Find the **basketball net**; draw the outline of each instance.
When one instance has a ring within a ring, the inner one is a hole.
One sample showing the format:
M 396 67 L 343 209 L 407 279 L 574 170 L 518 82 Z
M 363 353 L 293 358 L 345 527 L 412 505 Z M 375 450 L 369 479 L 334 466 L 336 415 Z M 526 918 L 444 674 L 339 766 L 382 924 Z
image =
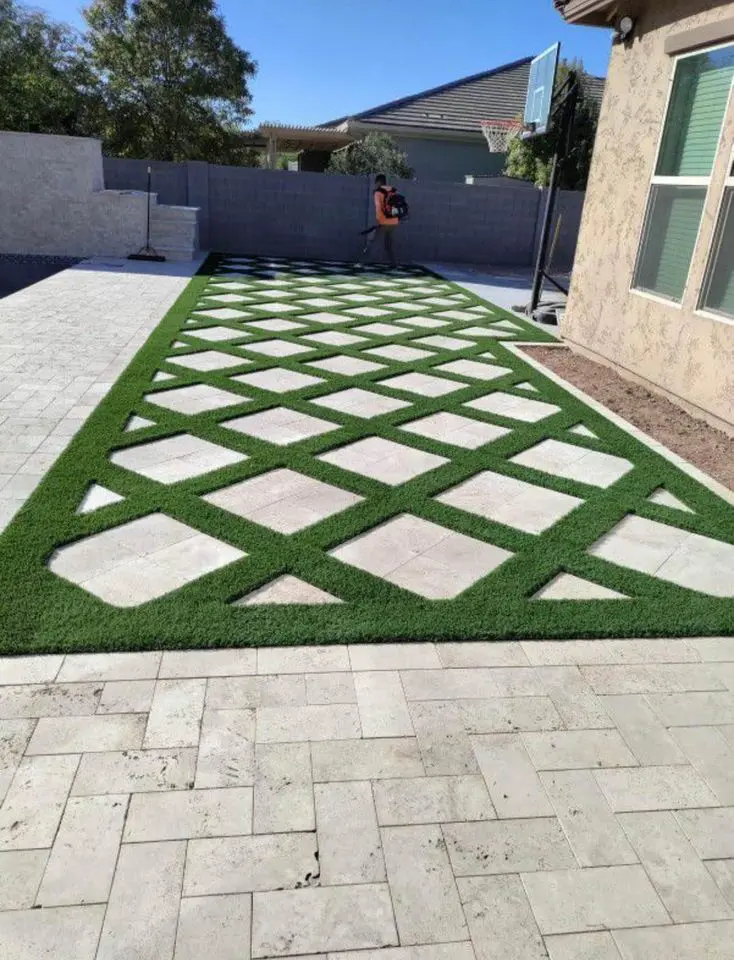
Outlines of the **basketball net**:
M 520 134 L 523 128 L 522 122 L 518 120 L 501 120 L 487 120 L 481 121 L 481 127 L 491 153 L 506 153 L 508 148 L 509 141 Z

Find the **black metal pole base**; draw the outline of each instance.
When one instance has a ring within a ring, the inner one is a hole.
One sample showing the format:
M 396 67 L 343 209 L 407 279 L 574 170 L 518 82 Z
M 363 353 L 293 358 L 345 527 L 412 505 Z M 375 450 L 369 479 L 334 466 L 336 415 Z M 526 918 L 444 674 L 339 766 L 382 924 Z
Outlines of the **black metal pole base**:
M 147 249 L 143 248 L 137 253 L 128 255 L 127 259 L 132 260 L 139 261 L 162 262 L 166 262 L 166 257 L 157 253 L 151 248 Z
M 127 259 L 138 261 L 161 262 L 165 262 L 165 256 L 158 254 L 156 250 L 150 245 L 150 222 L 151 200 L 151 176 L 152 170 L 150 164 L 147 169 L 147 206 L 146 229 L 146 243 L 137 253 L 129 255 Z

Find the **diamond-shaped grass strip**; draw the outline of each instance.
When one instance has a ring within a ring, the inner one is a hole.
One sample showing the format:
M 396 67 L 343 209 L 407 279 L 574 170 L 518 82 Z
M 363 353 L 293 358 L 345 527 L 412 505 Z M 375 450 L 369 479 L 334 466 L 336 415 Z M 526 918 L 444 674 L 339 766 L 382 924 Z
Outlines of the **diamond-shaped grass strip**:
M 269 444 L 234 437 L 217 424 L 238 412 L 229 407 L 189 418 L 146 406 L 141 400 L 190 307 L 195 305 L 208 277 L 198 277 L 135 360 L 135 377 L 124 377 L 100 407 L 32 501 L 35 524 L 24 523 L 28 507 L 3 542 L 16 545 L 19 562 L 14 569 L 17 591 L 36 597 L 40 589 L 52 602 L 40 610 L 23 604 L 19 629 L 47 644 L 84 646 L 186 644 L 189 637 L 206 642 L 273 642 L 366 639 L 408 637 L 522 636 L 583 635 L 679 632 L 684 609 L 686 628 L 723 634 L 732 607 L 587 556 L 582 552 L 595 535 L 583 514 L 593 500 L 609 512 L 594 523 L 605 533 L 622 512 L 665 512 L 663 507 L 643 503 L 628 485 L 634 477 L 645 497 L 660 485 L 670 489 L 698 511 L 685 521 L 692 528 L 734 541 L 734 521 L 720 500 L 495 343 L 474 343 L 459 352 L 438 352 L 437 363 L 486 351 L 495 362 L 516 371 L 517 376 L 465 388 L 438 400 L 406 395 L 410 408 L 367 422 L 309 405 L 306 393 L 278 396 L 238 390 L 236 382 L 216 371 L 205 374 L 176 372 L 177 384 L 201 382 L 253 397 L 237 409 L 245 414 L 280 404 L 344 424 L 340 430 L 275 452 Z M 158 509 L 245 551 L 251 556 L 154 603 L 152 615 L 144 608 L 113 617 L 105 606 L 28 561 L 25 553 L 45 557 L 56 544 Z M 568 427 L 580 422 L 588 423 L 601 439 L 580 444 L 630 458 L 637 469 L 607 490 L 590 489 L 587 502 L 545 533 L 533 537 L 433 501 L 436 491 L 486 468 L 555 488 L 570 484 L 506 462 L 506 457 L 552 435 L 569 443 Z M 402 512 L 411 513 L 520 553 L 523 564 L 514 557 L 453 602 L 429 602 L 324 555 L 324 544 L 337 544 Z M 363 503 L 286 539 L 204 504 L 198 492 L 206 487 L 223 486 L 277 463 L 367 495 Z M 107 458 L 132 410 L 155 417 L 157 426 L 145 431 L 147 437 L 185 430 L 249 454 L 251 459 L 206 476 L 167 487 L 113 466 Z M 400 423 L 443 409 L 486 422 L 507 422 L 463 407 L 458 399 L 527 381 L 538 386 L 538 398 L 561 406 L 561 412 L 537 424 L 511 423 L 512 433 L 481 449 L 473 467 L 464 452 L 399 431 Z M 395 442 L 451 457 L 453 462 L 393 489 L 315 460 L 313 453 L 367 435 L 384 435 Z M 331 609 L 309 610 L 295 619 L 286 611 L 250 609 L 246 615 L 221 605 L 285 572 L 290 572 L 358 606 L 361 615 Z M 649 591 L 644 600 L 616 601 L 534 603 L 508 593 L 525 576 L 526 596 L 557 573 L 559 566 L 633 596 Z M 91 478 L 129 498 L 86 517 L 73 516 Z M 247 371 L 275 366 L 301 368 L 290 359 L 249 365 Z M 344 381 L 326 377 L 322 392 L 331 392 Z M 543 332 L 528 328 L 523 339 L 548 340 Z M 396 396 L 390 389 L 367 383 L 364 388 Z M 616 603 L 613 621 L 599 613 Z M 384 604 L 390 603 L 390 625 L 385 625 Z M 409 369 L 396 363 L 385 376 Z M 422 331 L 408 331 L 400 339 L 411 340 Z M 365 323 L 356 317 L 339 328 Z M 440 330 L 460 334 L 460 325 Z M 310 358 L 344 351 L 307 354 Z

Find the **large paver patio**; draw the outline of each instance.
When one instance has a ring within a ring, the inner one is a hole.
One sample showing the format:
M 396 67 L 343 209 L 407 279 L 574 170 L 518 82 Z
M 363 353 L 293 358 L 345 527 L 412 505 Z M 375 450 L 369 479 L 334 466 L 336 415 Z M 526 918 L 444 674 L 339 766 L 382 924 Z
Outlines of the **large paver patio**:
M 294 957 L 333 960 L 731 960 L 734 939 L 734 641 L 709 639 L 371 645 L 31 657 L 0 661 L 0 956 L 9 960 L 174 960 Z
M 66 307 L 89 322 L 50 318 L 47 338 L 68 338 L 54 355 L 47 342 L 29 344 L 27 368 L 18 324 L 0 329 L 14 383 L 0 415 L 10 442 L 26 431 L 19 471 L 37 471 L 28 487 L 12 485 L 8 519 L 73 435 L 79 435 L 0 543 L 17 567 L 1 596 L 0 649 L 55 651 L 49 655 L 0 659 L 0 958 L 11 960 L 267 960 L 732 960 L 734 934 L 734 639 L 695 635 L 714 622 L 732 632 L 734 523 L 728 503 L 524 362 L 506 344 L 539 336 L 529 325 L 420 270 L 356 272 L 348 265 L 226 257 L 186 289 L 187 302 L 156 326 L 187 278 L 145 271 L 110 282 L 99 268 L 68 292 Z M 691 638 L 425 643 L 424 637 L 561 633 L 653 631 L 665 621 Z M 414 643 L 316 644 L 351 635 L 410 636 Z M 96 403 L 155 326 L 153 337 L 98 410 Z M 95 352 L 91 311 L 103 316 L 104 344 Z M 137 648 L 144 651 L 65 654 L 69 649 Z M 240 649 L 172 649 L 235 643 Z M 51 387 L 34 392 L 45 371 Z

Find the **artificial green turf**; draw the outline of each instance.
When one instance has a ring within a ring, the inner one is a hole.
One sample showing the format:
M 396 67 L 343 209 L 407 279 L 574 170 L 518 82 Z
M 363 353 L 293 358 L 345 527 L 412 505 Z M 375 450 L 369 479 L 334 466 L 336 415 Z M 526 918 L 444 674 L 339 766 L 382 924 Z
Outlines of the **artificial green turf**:
M 412 309 L 377 318 L 355 317 L 335 328 L 302 319 L 314 312 L 344 313 L 347 308 L 305 306 L 283 315 L 310 328 L 270 334 L 242 322 L 203 318 L 196 310 L 232 306 L 260 319 L 277 315 L 258 306 L 271 300 L 262 286 L 254 303 L 222 304 L 204 299 L 214 274 L 224 270 L 225 257 L 210 257 L 0 540 L 0 653 L 317 643 L 355 641 L 721 635 L 734 633 L 734 602 L 682 588 L 587 555 L 588 547 L 630 512 L 734 544 L 734 508 L 510 352 L 495 338 L 468 340 L 461 351 L 435 350 L 431 358 L 406 364 L 367 355 L 385 368 L 349 378 L 308 367 L 305 363 L 336 355 L 360 357 L 367 348 L 437 335 L 454 336 L 464 328 L 508 319 L 524 328 L 514 340 L 546 342 L 552 337 L 494 306 L 494 314 L 433 329 L 414 327 L 402 334 L 345 347 L 314 346 L 310 354 L 277 359 L 246 352 L 249 344 L 275 338 L 299 344 L 304 333 L 342 330 L 479 305 L 484 303 L 454 285 L 435 296 L 467 295 L 466 302 L 418 310 L 427 294 L 415 294 L 407 287 L 383 302 L 410 301 Z M 46 565 L 56 547 L 158 511 L 245 551 L 247 556 L 174 592 L 133 609 L 115 608 L 49 571 Z M 405 512 L 514 552 L 515 556 L 453 600 L 430 601 L 330 557 L 327 551 Z M 361 495 L 361 503 L 288 537 L 207 504 L 200 495 L 283 466 Z M 585 503 L 540 535 L 531 535 L 439 503 L 432 498 L 485 468 L 583 498 Z M 166 486 L 110 463 L 110 452 L 184 431 L 249 455 L 246 461 L 182 482 Z M 317 454 L 367 436 L 377 436 L 446 457 L 449 463 L 393 488 L 315 459 Z M 508 459 L 548 437 L 630 459 L 636 468 L 605 490 L 511 464 Z M 225 429 L 220 422 L 280 405 L 340 424 L 340 429 L 283 448 Z M 379 385 L 381 381 L 412 370 L 425 372 L 448 361 L 484 355 L 512 372 L 488 383 L 440 372 L 466 387 L 434 400 Z M 509 434 L 476 450 L 464 450 L 396 429 L 401 425 L 443 410 L 512 428 Z M 243 404 L 189 417 L 146 402 L 144 395 L 193 383 L 207 383 L 243 396 Z M 232 602 L 287 572 L 345 601 L 321 606 L 232 606 Z M 309 403 L 312 398 L 355 386 L 409 401 L 410 406 L 373 419 L 360 419 Z M 497 390 L 555 403 L 562 410 L 534 425 L 466 409 L 464 403 Z M 563 570 L 627 594 L 626 600 L 542 601 L 529 598 Z M 324 381 L 295 393 L 275 394 L 236 382 L 231 376 L 276 367 L 317 375 Z M 243 367 L 203 373 L 166 363 L 166 356 L 213 349 L 243 358 Z M 76 512 L 90 484 L 99 483 L 126 499 L 82 516 Z M 243 332 L 242 343 L 196 340 L 196 329 L 224 325 Z M 661 486 L 692 507 L 692 514 L 649 503 L 646 499 Z M 367 277 L 329 274 L 329 265 L 313 265 L 324 287 Z M 265 261 L 254 260 L 252 273 L 237 279 L 249 284 L 267 277 Z M 132 432 L 123 431 L 131 414 L 149 418 L 155 425 Z M 447 283 L 425 271 L 410 269 L 408 278 L 424 277 L 428 287 Z M 581 422 L 598 435 L 596 441 L 568 432 Z M 152 383 L 159 370 L 176 375 L 174 379 Z M 539 391 L 533 394 L 516 386 L 528 382 Z M 305 288 L 299 275 L 285 278 Z M 404 278 L 383 274 L 399 286 Z

